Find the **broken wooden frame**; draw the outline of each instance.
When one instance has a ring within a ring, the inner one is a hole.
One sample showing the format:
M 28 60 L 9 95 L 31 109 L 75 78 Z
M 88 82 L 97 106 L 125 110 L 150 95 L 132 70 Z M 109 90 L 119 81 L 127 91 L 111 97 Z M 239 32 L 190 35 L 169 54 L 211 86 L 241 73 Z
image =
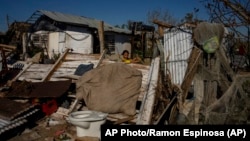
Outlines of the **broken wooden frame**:
M 72 79 L 72 77 L 66 77 L 74 74 L 74 73 L 79 64 L 86 64 L 93 63 L 95 68 L 99 66 L 99 65 L 103 65 L 116 62 L 104 58 L 104 54 L 107 52 L 104 49 L 102 54 L 96 54 L 86 55 L 67 52 L 59 58 L 55 64 L 42 64 L 32 63 L 26 64 L 24 70 L 12 81 L 29 81 L 33 82 L 56 81 L 63 81 L 71 79 L 73 84 L 79 78 Z M 158 78 L 159 71 L 160 67 L 160 57 L 156 57 L 152 63 L 151 66 L 147 65 L 139 64 L 127 64 L 141 71 L 143 76 L 142 81 L 141 91 L 138 99 L 138 103 L 143 103 L 141 106 L 141 110 L 139 110 L 135 116 L 131 117 L 121 114 L 123 113 L 117 114 L 109 114 L 108 120 L 112 121 L 116 124 L 124 124 L 126 121 L 126 124 L 134 124 L 138 123 L 142 124 L 146 124 L 150 123 L 153 112 L 155 98 L 155 94 Z M 73 106 L 71 105 L 69 112 L 73 110 L 76 105 L 79 104 L 79 101 L 73 99 Z M 147 94 L 147 99 L 142 97 Z M 141 117 L 138 120 L 137 117 Z M 141 119 L 143 121 L 137 121 Z
M 227 116 L 231 114 L 232 111 L 223 111 L 226 109 L 233 109 L 231 104 L 229 100 L 236 95 L 245 95 L 244 90 L 243 92 L 242 87 L 238 84 L 243 83 L 239 81 L 241 77 L 237 76 L 229 65 L 229 62 L 221 46 L 214 54 L 208 54 L 209 56 L 207 62 L 208 63 L 204 63 L 204 57 L 202 62 L 202 56 L 198 62 L 195 70 L 193 70 L 193 76 L 189 79 L 193 81 L 194 93 L 194 100 L 189 100 L 185 98 L 186 96 L 184 95 L 184 104 L 185 106 L 189 105 L 189 107 L 181 107 L 185 108 L 187 119 L 188 117 L 188 124 L 226 124 L 226 118 L 230 118 Z M 194 63 L 188 65 L 194 66 Z M 214 112 L 218 112 L 215 115 Z
M 149 75 L 147 83 L 148 86 L 146 91 L 145 92 L 142 103 L 138 116 L 136 124 L 152 124 L 152 120 L 153 110 L 155 102 L 156 94 L 156 90 L 158 83 L 158 78 L 160 70 L 160 57 L 156 57 L 151 63 L 150 72 L 149 70 Z

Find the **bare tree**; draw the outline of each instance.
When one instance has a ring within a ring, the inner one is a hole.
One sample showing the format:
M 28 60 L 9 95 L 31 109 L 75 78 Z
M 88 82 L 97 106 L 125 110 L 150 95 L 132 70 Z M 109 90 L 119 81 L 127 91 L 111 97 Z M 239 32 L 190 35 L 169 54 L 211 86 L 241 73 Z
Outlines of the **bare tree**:
M 199 10 L 198 8 L 194 8 L 194 11 L 192 12 L 186 13 L 185 17 L 182 19 L 181 18 L 181 23 L 186 23 L 184 22 L 189 23 L 193 23 L 201 21 L 197 18 L 197 12 L 198 14 Z
M 163 11 L 160 9 L 156 9 L 158 10 L 149 11 L 147 14 L 147 19 L 149 24 L 153 24 L 153 21 L 157 20 L 160 21 L 173 25 L 176 25 L 177 23 L 177 19 L 174 18 L 167 10 Z
M 238 29 L 240 29 L 240 28 L 246 31 L 249 30 L 250 18 L 250 0 L 202 0 L 202 2 L 208 10 L 210 17 L 211 22 L 218 22 L 222 23 L 227 27 L 231 29 L 235 34 L 244 38 L 248 38 L 248 34 L 250 33 L 245 32 L 245 33 Z
M 231 32 L 233 36 L 229 36 L 230 38 L 231 39 L 227 39 L 234 44 L 231 48 L 243 48 L 243 53 L 246 58 L 245 63 L 247 65 L 246 68 L 250 68 L 250 25 L 249 27 L 250 21 L 250 0 L 202 0 L 203 3 L 208 10 L 210 17 L 211 22 L 219 22 L 224 24 Z M 236 52 L 232 52 L 232 56 L 233 56 L 237 53 Z

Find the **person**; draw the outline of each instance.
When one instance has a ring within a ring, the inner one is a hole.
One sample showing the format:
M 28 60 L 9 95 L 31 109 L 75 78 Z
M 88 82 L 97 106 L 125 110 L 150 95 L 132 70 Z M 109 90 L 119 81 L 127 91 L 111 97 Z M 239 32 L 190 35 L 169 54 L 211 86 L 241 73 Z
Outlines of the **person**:
M 124 50 L 122 53 L 122 62 L 127 63 L 125 64 L 133 63 L 137 63 L 140 61 L 136 58 L 133 59 L 129 58 L 129 51 L 128 50 Z

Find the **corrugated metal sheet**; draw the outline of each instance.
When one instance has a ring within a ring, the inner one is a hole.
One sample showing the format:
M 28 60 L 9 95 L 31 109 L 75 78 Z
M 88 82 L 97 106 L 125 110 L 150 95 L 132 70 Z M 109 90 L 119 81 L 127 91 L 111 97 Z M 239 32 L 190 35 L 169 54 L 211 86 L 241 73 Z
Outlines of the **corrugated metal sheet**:
M 22 81 L 24 82 L 13 82 L 12 85 L 12 90 L 10 90 L 6 96 L 8 98 L 56 98 L 60 97 L 67 92 L 71 84 L 71 80 L 68 80 L 64 81 L 56 81 L 38 82 L 34 83 L 30 82 Z
M 164 37 L 164 53 L 166 58 L 170 54 L 169 59 L 166 66 L 166 70 L 167 68 L 171 74 L 170 75 L 173 83 L 176 84 L 181 84 L 185 75 L 185 73 L 188 63 L 187 65 L 187 61 L 191 52 L 193 46 L 192 39 L 191 30 L 189 30 L 183 27 L 184 28 L 174 28 L 165 30 Z
M 34 123 L 38 120 L 43 117 L 42 112 L 38 105 L 34 105 L 30 103 L 24 103 L 15 101 L 10 99 L 4 98 L 0 98 L 0 139 L 5 141 L 6 140 L 10 139 L 10 137 L 15 136 L 22 132 L 26 128 L 30 125 L 34 125 Z
M 17 102 L 7 98 L 0 98 L 0 119 L 6 120 L 10 120 L 9 121 L 17 117 L 22 113 L 34 107 L 35 106 L 28 103 L 23 103 Z
M 34 23 L 34 19 L 32 18 L 37 18 L 41 16 L 42 15 L 44 15 L 56 21 L 65 23 L 78 25 L 83 26 L 87 26 L 93 28 L 97 28 L 98 30 L 100 20 L 95 19 L 91 18 L 83 17 L 84 16 L 79 16 L 68 14 L 61 13 L 59 12 L 55 12 L 43 10 L 38 10 L 26 21 L 33 21 Z M 120 33 L 131 34 L 131 31 L 124 29 L 115 27 L 106 23 L 104 23 L 104 31 L 108 31 Z
M 86 18 L 81 16 L 77 16 L 68 14 L 61 13 L 59 12 L 55 12 L 43 10 L 37 10 L 40 12 L 50 18 L 56 21 L 61 22 L 73 24 L 86 25 L 84 26 L 95 27 L 99 26 L 97 24 L 98 21 L 94 19 Z

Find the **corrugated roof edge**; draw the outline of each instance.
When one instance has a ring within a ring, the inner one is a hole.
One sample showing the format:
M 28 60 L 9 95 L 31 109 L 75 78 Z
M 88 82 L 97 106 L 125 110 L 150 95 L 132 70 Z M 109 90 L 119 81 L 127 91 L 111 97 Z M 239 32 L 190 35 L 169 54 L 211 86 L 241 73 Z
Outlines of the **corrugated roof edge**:
M 56 21 L 65 23 L 81 25 L 86 26 L 86 25 L 92 28 L 97 28 L 98 30 L 100 20 L 99 20 L 92 18 L 82 16 L 78 16 L 70 14 L 60 13 L 62 12 L 56 12 L 44 10 L 38 10 L 35 12 L 39 12 Z M 116 32 L 117 33 L 131 34 L 132 32 L 129 30 L 116 27 L 111 25 L 104 22 L 104 31 Z

